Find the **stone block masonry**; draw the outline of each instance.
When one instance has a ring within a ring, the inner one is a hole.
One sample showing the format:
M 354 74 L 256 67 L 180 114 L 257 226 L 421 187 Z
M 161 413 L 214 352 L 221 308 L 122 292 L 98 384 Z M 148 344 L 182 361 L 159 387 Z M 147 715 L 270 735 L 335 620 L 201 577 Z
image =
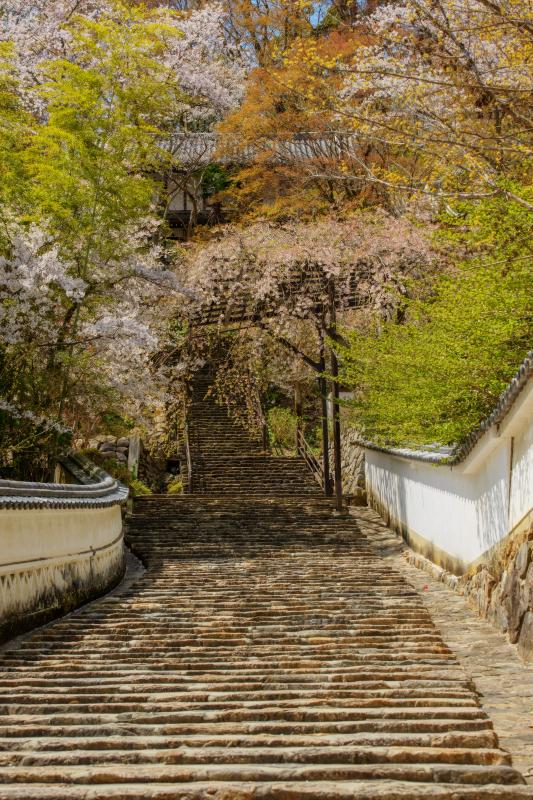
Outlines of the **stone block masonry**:
M 533 526 L 528 533 L 513 537 L 502 546 L 494 551 L 488 564 L 480 564 L 468 571 L 465 575 L 458 577 L 437 566 L 424 557 L 409 549 L 405 549 L 405 558 L 413 565 L 428 572 L 436 579 L 444 583 L 464 596 L 470 607 L 508 637 L 509 643 L 516 645 L 519 656 L 527 663 L 533 663 Z
M 359 443 L 360 436 L 359 432 L 353 428 L 345 427 L 342 432 L 341 439 L 341 462 L 342 472 L 343 494 L 349 501 L 351 505 L 366 505 L 365 476 L 365 450 Z M 333 446 L 330 446 L 330 463 L 333 463 Z

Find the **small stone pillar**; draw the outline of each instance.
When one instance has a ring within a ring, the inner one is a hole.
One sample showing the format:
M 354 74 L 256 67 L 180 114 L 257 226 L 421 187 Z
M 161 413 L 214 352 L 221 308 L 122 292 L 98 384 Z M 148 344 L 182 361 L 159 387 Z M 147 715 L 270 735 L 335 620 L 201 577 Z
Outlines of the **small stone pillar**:
M 139 433 L 133 433 L 130 437 L 129 443 L 128 462 L 128 469 L 134 478 L 138 478 L 140 456 L 142 452 L 142 445 Z

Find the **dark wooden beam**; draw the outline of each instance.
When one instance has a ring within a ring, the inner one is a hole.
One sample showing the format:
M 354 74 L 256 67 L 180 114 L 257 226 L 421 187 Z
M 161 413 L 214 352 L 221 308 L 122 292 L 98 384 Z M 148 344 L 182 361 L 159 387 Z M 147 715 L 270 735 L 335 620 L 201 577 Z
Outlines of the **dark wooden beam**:
M 329 448 L 329 432 L 327 394 L 327 381 L 325 376 L 326 370 L 325 348 L 324 335 L 323 330 L 319 330 L 320 342 L 320 355 L 321 375 L 317 378 L 321 401 L 321 417 L 322 439 L 322 452 L 324 479 L 324 492 L 327 497 L 332 497 L 332 486 L 330 469 Z
M 342 512 L 343 508 L 342 465 L 341 440 L 340 413 L 338 371 L 338 361 L 337 356 L 333 348 L 330 348 L 331 375 L 333 411 L 333 434 L 334 456 L 334 476 L 335 488 L 336 508 L 338 512 Z M 329 289 L 330 302 L 329 315 L 329 329 L 335 329 L 336 321 L 336 313 L 335 288 L 333 280 L 330 280 Z

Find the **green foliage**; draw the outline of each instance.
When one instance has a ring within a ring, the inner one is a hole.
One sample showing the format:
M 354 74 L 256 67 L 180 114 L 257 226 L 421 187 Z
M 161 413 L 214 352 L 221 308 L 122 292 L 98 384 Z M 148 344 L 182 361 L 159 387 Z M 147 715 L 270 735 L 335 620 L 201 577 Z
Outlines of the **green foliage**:
M 357 426 L 362 427 L 367 437 L 379 443 L 416 445 L 433 443 L 450 444 L 462 440 L 492 409 L 531 345 L 531 267 L 532 245 L 529 235 L 531 214 L 520 205 L 497 197 L 479 204 L 460 205 L 446 221 L 445 238 L 470 245 L 476 255 L 460 264 L 454 273 L 440 278 L 431 297 L 407 302 L 405 324 L 372 322 L 365 330 L 348 332 L 349 346 L 342 350 L 342 379 L 357 392 L 353 408 Z
M 132 497 L 136 497 L 144 495 L 148 495 L 152 494 L 152 490 L 141 481 L 137 479 L 132 479 L 129 484 L 130 493 Z
M 297 419 L 294 413 L 290 409 L 282 407 L 273 407 L 267 413 L 268 427 L 273 443 L 286 450 L 292 450 L 295 446 L 296 437 Z
M 128 487 L 132 497 L 149 494 L 152 493 L 151 489 L 145 484 L 134 476 L 125 463 L 119 462 L 114 458 L 110 458 L 107 452 L 92 448 L 82 451 L 85 456 L 99 466 L 110 475 Z
M 71 433 L 66 430 L 61 430 L 50 424 L 48 420 L 36 418 L 29 414 L 15 414 L 0 408 L 0 477 L 21 480 L 48 481 L 52 479 L 53 470 L 57 457 L 71 445 Z
M 516 258 L 527 260 L 533 255 L 533 239 L 531 230 L 533 217 L 531 210 L 516 202 L 509 201 L 506 197 L 498 195 L 477 203 L 467 202 L 457 202 L 442 215 L 440 236 L 441 240 L 452 244 L 459 243 L 465 245 L 475 253 L 490 254 L 491 261 L 502 259 L 509 263 Z M 501 190 L 507 190 L 529 203 L 533 203 L 533 189 L 526 183 L 521 183 L 516 180 L 500 179 Z
M 125 485 L 130 486 L 133 476 L 126 464 L 121 462 L 110 456 L 109 452 L 103 451 L 94 448 L 90 448 L 82 451 L 82 454 L 110 475 L 118 480 Z
M 20 184 L 21 179 L 20 156 L 28 143 L 31 127 L 31 118 L 24 109 L 21 101 L 15 69 L 13 65 L 13 46 L 8 42 L 0 42 L 0 203 L 5 204 L 14 202 L 17 196 L 17 188 Z M 0 229 L 0 246 L 5 244 L 3 240 L 4 231 Z
M 203 170 L 201 183 L 204 195 L 210 197 L 216 195 L 220 192 L 227 190 L 232 185 L 232 180 L 226 169 L 222 166 L 218 164 L 210 164 Z
M 106 434 L 118 438 L 129 435 L 134 425 L 133 421 L 117 411 L 116 409 L 111 408 L 105 410 L 101 415 L 100 420 L 102 428 L 106 431 Z
M 183 481 L 181 477 L 176 477 L 168 484 L 167 489 L 167 494 L 182 494 L 184 490 L 184 486 Z
M 66 253 L 76 259 L 78 277 L 91 278 L 91 267 L 100 267 L 123 253 L 125 229 L 148 215 L 152 207 L 156 187 L 152 175 L 163 168 L 170 157 L 162 144 L 165 132 L 175 125 L 182 96 L 176 80 L 169 79 L 168 71 L 157 57 L 163 52 L 167 40 L 178 35 L 176 29 L 147 19 L 143 10 L 119 5 L 111 15 L 101 14 L 96 21 L 78 15 L 70 25 L 73 58 L 50 61 L 46 67 L 47 80 L 41 91 L 47 105 L 47 122 L 38 127 L 24 158 L 28 179 L 28 216 L 40 224 L 47 219 L 49 229 L 57 235 Z

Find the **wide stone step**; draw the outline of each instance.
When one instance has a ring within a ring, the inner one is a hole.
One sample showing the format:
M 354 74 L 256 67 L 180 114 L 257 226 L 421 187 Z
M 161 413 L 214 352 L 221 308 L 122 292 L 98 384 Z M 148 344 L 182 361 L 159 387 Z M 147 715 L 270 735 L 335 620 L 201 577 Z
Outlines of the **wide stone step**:
M 0 706 L 0 719 L 6 715 L 18 715 L 61 714 L 75 711 L 84 714 L 99 714 L 105 712 L 121 714 L 130 712 L 137 713 L 141 710 L 145 713 L 161 714 L 188 709 L 209 713 L 215 710 L 231 711 L 242 704 L 248 711 L 270 709 L 274 700 L 277 710 L 312 710 L 324 707 L 328 713 L 333 706 L 338 709 L 351 708 L 355 703 L 360 709 L 372 708 L 383 709 L 391 707 L 409 707 L 414 704 L 421 709 L 426 708 L 430 717 L 433 708 L 440 709 L 444 699 L 448 708 L 456 707 L 462 710 L 472 708 L 470 698 L 420 698 L 415 696 L 368 699 L 358 696 L 354 698 L 337 696 L 318 699 L 307 697 L 297 697 L 290 700 L 276 696 L 267 700 L 243 700 L 239 698 L 207 702 L 203 699 L 192 696 L 164 702 L 122 702 L 103 697 L 99 702 L 93 703 L 71 701 L 55 702 L 51 699 L 40 703 L 33 702 L 4 705 Z
M 492 731 L 491 722 L 485 717 L 474 719 L 460 719 L 448 717 L 440 719 L 418 719 L 408 718 L 359 720 L 355 721 L 336 720 L 308 722 L 304 721 L 267 720 L 255 721 L 223 721 L 213 720 L 172 723 L 163 723 L 157 720 L 140 722 L 128 720 L 106 721 L 103 725 L 98 718 L 93 723 L 83 718 L 76 724 L 56 724 L 52 730 L 47 720 L 22 722 L 13 717 L 11 725 L 4 725 L 1 730 L 0 738 L 40 737 L 39 738 L 80 736 L 93 738 L 104 735 L 121 736 L 126 732 L 132 736 L 183 736 L 194 734 L 218 733 L 222 735 L 231 734 L 306 735 L 378 733 L 426 733 L 435 734 Z
M 245 733 L 240 734 L 219 732 L 217 727 L 210 732 L 202 734 L 189 733 L 178 736 L 152 734 L 116 736 L 113 732 L 106 736 L 105 729 L 91 737 L 67 736 L 56 738 L 13 737 L 0 739 L 0 750 L 4 755 L 12 751 L 21 755 L 26 752 L 39 753 L 45 752 L 50 753 L 68 751 L 93 751 L 156 750 L 200 747 L 204 749 L 226 747 L 230 748 L 247 747 L 281 747 L 300 748 L 317 747 L 316 734 L 268 733 Z M 321 731 L 319 748 L 393 747 L 493 749 L 497 747 L 497 738 L 492 730 L 469 732 L 458 731 L 443 733 L 390 732 L 328 733 Z
M 91 712 L 91 716 L 87 719 L 87 713 L 72 707 L 69 711 L 55 713 L 46 709 L 29 713 L 16 714 L 17 724 L 37 724 L 47 721 L 49 725 L 78 725 L 83 721 L 92 725 L 102 725 L 115 722 L 126 722 L 150 724 L 163 724 L 193 722 L 271 721 L 275 720 L 301 722 L 382 720 L 389 719 L 433 720 L 454 719 L 472 720 L 481 719 L 485 716 L 482 710 L 473 706 L 448 706 L 424 708 L 397 705 L 390 707 L 354 707 L 350 704 L 314 707 L 283 707 L 279 703 L 251 709 L 240 707 L 238 703 L 233 707 L 216 707 L 194 709 L 188 706 L 182 710 L 163 710 L 151 709 L 112 713 L 95 709 Z M 0 730 L 13 724 L 15 715 L 0 714 Z
M 329 747 L 308 745 L 303 747 L 292 745 L 276 746 L 270 743 L 266 747 L 244 745 L 196 747 L 192 746 L 157 749 L 108 749 L 101 751 L 80 749 L 74 750 L 0 753 L 0 768 L 15 767 L 31 767 L 158 764 L 163 765 L 267 765 L 282 764 L 319 766 L 324 765 L 391 765 L 468 765 L 509 766 L 511 758 L 497 749 L 450 748 L 399 746 L 382 746 L 363 747 L 354 745 Z
M 493 784 L 523 784 L 523 780 L 517 772 L 508 766 L 491 766 L 438 764 L 434 763 L 420 764 L 315 764 L 311 765 L 262 763 L 258 764 L 197 764 L 188 766 L 155 764 L 100 765 L 94 768 L 81 766 L 2 767 L 0 771 L 0 784 L 32 783 L 85 784 L 120 783 L 160 783 L 200 781 L 248 781 L 252 782 L 275 781 L 289 781 L 294 782 L 323 781 L 387 780 L 476 785 Z
M 321 691 L 300 689 L 296 691 L 258 691 L 254 693 L 234 690 L 224 693 L 214 689 L 198 692 L 192 687 L 181 692 L 161 692 L 155 686 L 143 699 L 143 707 L 157 703 L 160 708 L 165 708 L 169 703 L 175 707 L 184 701 L 196 704 L 204 704 L 208 700 L 250 704 L 274 700 L 278 701 L 297 700 L 304 703 L 317 702 L 334 697 L 338 700 L 355 700 L 360 704 L 363 699 L 377 698 L 425 701 L 417 705 L 425 705 L 429 699 L 435 705 L 442 703 L 444 698 L 448 703 L 459 704 L 461 700 L 470 700 L 470 694 L 467 689 L 462 693 L 455 691 L 432 691 L 424 692 L 420 690 L 357 690 L 333 691 L 325 689 Z M 56 707 L 68 700 L 68 705 L 81 705 L 88 708 L 103 702 L 117 711 L 118 706 L 130 705 L 136 709 L 139 705 L 139 693 L 123 693 L 112 695 L 107 689 L 100 692 L 83 693 L 72 691 L 58 693 L 48 692 L 44 694 L 34 693 L 19 697 L 17 692 L 0 697 L 0 709 L 8 708 L 10 713 L 18 713 L 18 709 L 38 707 L 40 703 Z
M 177 800 L 355 800 L 446 800 L 519 800 L 533 797 L 533 786 L 504 786 L 496 784 L 485 786 L 448 785 L 429 783 L 411 783 L 384 781 L 311 781 L 299 784 L 280 782 L 265 782 L 259 783 L 210 781 L 206 782 L 157 785 L 152 784 L 136 785 L 101 784 L 97 786 L 64 785 L 56 788 L 43 783 L 20 786 L 0 787 L 0 800 Z
M 216 781 L 209 782 L 153 784 L 125 784 L 73 785 L 51 786 L 45 783 L 26 784 L 21 786 L 0 786 L 0 800 L 355 800 L 447 800 L 519 800 L 533 797 L 533 786 L 496 784 L 483 786 L 451 785 L 428 783 L 407 783 L 399 781 L 310 781 L 300 784 L 267 781 L 259 783 Z

